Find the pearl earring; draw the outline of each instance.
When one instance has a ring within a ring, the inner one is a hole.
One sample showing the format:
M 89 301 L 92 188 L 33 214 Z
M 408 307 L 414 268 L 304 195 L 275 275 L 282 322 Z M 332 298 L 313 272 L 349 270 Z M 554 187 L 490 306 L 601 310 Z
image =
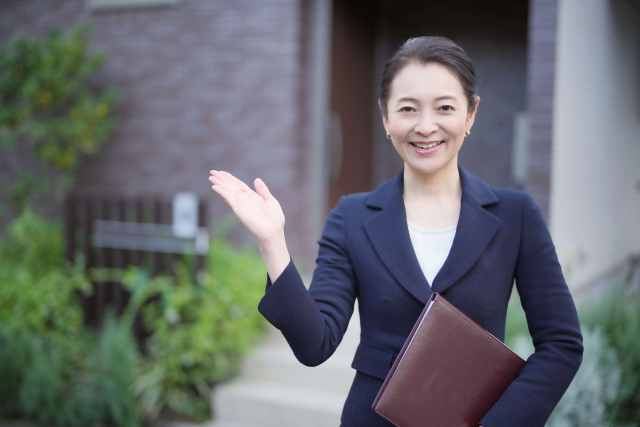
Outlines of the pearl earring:
M 389 132 L 386 132 L 386 135 L 387 139 L 391 140 L 391 137 Z

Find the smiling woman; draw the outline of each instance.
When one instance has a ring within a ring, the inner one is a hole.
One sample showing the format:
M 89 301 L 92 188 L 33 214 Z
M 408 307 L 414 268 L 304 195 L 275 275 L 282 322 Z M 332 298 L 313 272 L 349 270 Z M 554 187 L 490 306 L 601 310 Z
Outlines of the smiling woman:
M 396 150 L 405 163 L 405 191 L 404 196 L 409 223 L 421 228 L 438 230 L 453 226 L 458 222 L 461 191 L 458 175 L 458 153 L 473 124 L 480 99 L 476 90 L 477 79 L 472 63 L 462 49 L 450 40 L 436 37 L 423 37 L 408 40 L 386 65 L 382 78 L 379 104 L 385 129 Z
M 405 162 L 418 171 L 425 173 L 435 172 L 447 165 L 453 170 L 457 164 L 457 154 L 462 145 L 466 133 L 473 125 L 476 109 L 469 111 L 463 90 L 455 75 L 444 66 L 434 62 L 426 64 L 413 63 L 403 68 L 394 79 L 383 117 L 383 123 L 396 149 Z
M 535 348 L 519 375 L 490 410 L 479 420 L 472 420 L 464 427 L 487 426 L 543 427 L 578 370 L 584 349 L 576 308 L 564 279 L 551 237 L 539 207 L 528 192 L 492 187 L 458 166 L 458 153 L 474 122 L 479 103 L 474 68 L 466 53 L 452 41 L 441 37 L 422 37 L 408 40 L 386 65 L 381 84 L 380 109 L 385 130 L 405 165 L 396 176 L 373 191 L 342 196 L 329 215 L 320 239 L 317 266 L 307 290 L 288 252 L 284 234 L 284 215 L 280 205 L 259 177 L 254 182 L 256 192 L 228 172 L 211 170 L 213 187 L 256 238 L 267 268 L 266 291 L 257 309 L 283 334 L 298 360 L 309 367 L 321 364 L 333 354 L 344 335 L 358 298 L 362 336 L 352 364 L 356 374 L 341 416 L 342 427 L 394 427 L 391 423 L 372 409 L 372 403 L 402 346 L 432 293 L 436 292 L 504 343 L 507 306 L 515 282 Z

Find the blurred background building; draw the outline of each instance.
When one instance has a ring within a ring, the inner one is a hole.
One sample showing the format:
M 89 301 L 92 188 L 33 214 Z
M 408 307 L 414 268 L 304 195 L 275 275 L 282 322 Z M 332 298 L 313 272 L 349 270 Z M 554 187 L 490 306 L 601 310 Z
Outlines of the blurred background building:
M 0 37 L 4 42 L 20 31 L 42 36 L 54 28 L 65 30 L 86 17 L 92 21 L 91 46 L 108 54 L 108 61 L 93 83 L 96 87 L 117 86 L 123 97 L 116 110 L 121 127 L 99 154 L 86 160 L 77 176 L 77 188 L 97 192 L 107 190 L 135 196 L 149 192 L 171 195 L 181 191 L 193 192 L 208 202 L 211 227 L 231 210 L 212 190 L 208 178 L 210 169 L 229 171 L 252 187 L 254 178 L 261 177 L 284 208 L 288 248 L 307 281 L 315 266 L 319 238 L 328 213 L 341 195 L 372 190 L 399 171 L 403 163 L 384 134 L 377 102 L 382 66 L 406 38 L 423 35 L 443 35 L 460 43 L 474 61 L 479 77 L 480 106 L 473 131 L 460 152 L 460 164 L 491 185 L 530 191 L 545 215 L 568 283 L 575 297 L 608 283 L 640 248 L 640 0 L 451 0 L 446 2 L 405 0 L 0 0 Z M 293 370 L 296 362 L 281 342 L 263 350 L 260 360 L 247 368 L 255 376 L 280 376 L 287 371 L 293 385 L 307 378 Z M 240 412 L 247 408 L 227 389 L 224 403 Z M 342 367 L 325 367 L 328 378 L 353 374 Z M 349 364 L 359 335 L 351 333 L 345 362 Z M 339 413 L 344 397 L 336 399 L 327 394 L 326 405 Z M 284 387 L 284 399 L 290 402 L 305 393 Z M 245 229 L 237 229 L 235 238 L 252 241 Z
M 481 102 L 475 127 L 460 153 L 460 164 L 494 186 L 520 188 L 532 193 L 546 216 L 569 284 L 576 292 L 620 267 L 640 246 L 640 165 L 639 12 L 638 0 L 608 0 L 454 1 L 273 0 L 268 2 L 251 0 L 0 0 L 0 5 L 0 36 L 3 41 L 20 31 L 43 35 L 52 28 L 67 29 L 86 17 L 93 21 L 92 47 L 108 54 L 108 61 L 94 85 L 118 87 L 124 96 L 116 111 L 122 126 L 99 154 L 85 162 L 78 175 L 77 187 L 137 194 L 148 191 L 171 194 L 190 190 L 208 201 L 213 224 L 231 209 L 212 191 L 208 179 L 210 169 L 227 170 L 252 186 L 254 178 L 261 177 L 282 205 L 287 218 L 286 232 L 290 250 L 306 276 L 313 272 L 318 241 L 326 216 L 341 195 L 372 190 L 402 168 L 402 161 L 385 137 L 376 103 L 382 66 L 403 40 L 416 35 L 445 35 L 463 45 L 478 69 Z M 245 230 L 238 238 L 250 238 Z

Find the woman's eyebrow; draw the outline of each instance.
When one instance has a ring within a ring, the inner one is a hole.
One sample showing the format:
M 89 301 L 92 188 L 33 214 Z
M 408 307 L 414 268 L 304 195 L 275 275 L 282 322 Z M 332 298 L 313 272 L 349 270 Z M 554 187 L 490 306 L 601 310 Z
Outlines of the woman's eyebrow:
M 396 101 L 396 103 L 409 102 L 413 102 L 420 105 L 420 101 L 418 99 L 411 97 L 402 97 Z M 449 100 L 457 101 L 456 97 L 452 95 L 442 95 L 434 99 L 434 101 Z
M 435 97 L 435 101 L 446 100 L 452 100 L 457 101 L 457 99 L 455 96 L 451 95 L 443 95 L 436 98 Z
M 397 100 L 396 103 L 409 102 L 413 102 L 417 104 L 420 104 L 420 101 L 415 98 L 409 97 L 404 97 Z

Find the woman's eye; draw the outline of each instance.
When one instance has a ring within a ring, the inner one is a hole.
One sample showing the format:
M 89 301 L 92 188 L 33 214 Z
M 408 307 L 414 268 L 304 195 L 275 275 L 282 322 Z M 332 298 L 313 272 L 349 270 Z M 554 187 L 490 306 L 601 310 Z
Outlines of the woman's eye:
M 452 111 L 455 109 L 450 105 L 443 105 L 445 106 L 441 106 L 440 109 L 442 109 L 442 110 L 447 112 Z
M 414 111 L 413 107 L 405 106 L 400 109 L 401 112 L 410 112 Z

